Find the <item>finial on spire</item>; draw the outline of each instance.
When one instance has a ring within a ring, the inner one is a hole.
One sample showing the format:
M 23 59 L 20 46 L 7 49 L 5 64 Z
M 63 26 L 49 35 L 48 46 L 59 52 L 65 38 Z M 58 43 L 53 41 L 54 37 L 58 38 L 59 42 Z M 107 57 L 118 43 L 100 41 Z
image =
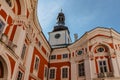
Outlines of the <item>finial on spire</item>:
M 61 12 L 62 14 L 62 10 L 61 8 Z

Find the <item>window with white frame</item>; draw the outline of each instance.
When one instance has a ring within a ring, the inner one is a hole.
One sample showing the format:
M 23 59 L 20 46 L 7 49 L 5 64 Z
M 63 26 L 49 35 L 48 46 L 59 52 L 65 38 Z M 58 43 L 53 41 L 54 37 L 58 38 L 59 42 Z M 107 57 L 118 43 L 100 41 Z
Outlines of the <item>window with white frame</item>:
M 68 54 L 63 54 L 63 58 L 68 58 Z
M 23 76 L 23 74 L 20 70 L 18 73 L 17 80 L 23 80 L 22 78 Z
M 50 58 L 51 60 L 56 59 L 56 55 L 51 55 Z
M 56 70 L 54 69 L 50 69 L 50 79 L 55 79 L 55 74 Z
M 85 74 L 84 63 L 79 63 L 78 66 L 78 75 L 79 77 L 84 76 L 85 76 Z
M 2 33 L 5 26 L 5 24 L 0 18 L 0 35 Z
M 26 45 L 24 43 L 23 47 L 21 57 L 21 59 L 24 59 L 25 54 L 26 50 Z
M 34 69 L 37 70 L 38 70 L 39 66 L 40 60 L 38 56 L 35 57 L 35 62 Z
M 62 78 L 68 78 L 68 68 L 64 67 L 66 68 L 62 68 L 62 73 L 61 71 L 62 75 Z
M 46 67 L 45 66 L 44 72 L 44 76 L 47 77 L 48 72 L 48 68 Z
M 100 61 L 99 62 L 99 67 L 100 73 L 108 72 L 107 66 L 107 62 L 104 60 Z

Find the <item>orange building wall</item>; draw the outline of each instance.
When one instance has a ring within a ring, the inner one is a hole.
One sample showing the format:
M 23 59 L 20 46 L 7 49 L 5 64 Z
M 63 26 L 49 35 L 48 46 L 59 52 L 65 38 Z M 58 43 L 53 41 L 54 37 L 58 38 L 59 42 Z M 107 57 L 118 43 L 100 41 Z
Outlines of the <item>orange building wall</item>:
M 38 75 L 38 77 L 43 80 L 44 76 L 44 69 L 45 65 L 48 65 L 48 62 L 47 61 L 35 47 L 34 49 L 34 53 L 32 58 L 31 69 L 30 67 L 30 72 L 33 73 L 34 63 L 35 55 L 37 55 L 39 57 L 40 61 Z

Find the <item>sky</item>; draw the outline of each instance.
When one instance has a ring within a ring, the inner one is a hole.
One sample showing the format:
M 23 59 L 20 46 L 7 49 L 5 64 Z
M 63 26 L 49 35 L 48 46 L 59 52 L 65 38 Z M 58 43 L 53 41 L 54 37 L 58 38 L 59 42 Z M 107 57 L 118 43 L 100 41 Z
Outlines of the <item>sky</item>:
M 65 25 L 69 28 L 70 34 L 73 43 L 74 41 L 74 34 L 78 34 L 78 38 L 80 38 L 84 33 L 93 29 L 99 26 L 99 27 L 112 28 L 114 29 L 118 32 L 120 32 L 120 0 L 38 0 L 38 4 L 37 11 L 38 18 L 44 34 L 45 34 L 46 38 L 49 39 L 49 35 L 48 32 L 51 32 L 56 24 L 57 20 L 55 19 L 57 18 L 58 14 L 61 10 L 61 8 L 65 16 Z

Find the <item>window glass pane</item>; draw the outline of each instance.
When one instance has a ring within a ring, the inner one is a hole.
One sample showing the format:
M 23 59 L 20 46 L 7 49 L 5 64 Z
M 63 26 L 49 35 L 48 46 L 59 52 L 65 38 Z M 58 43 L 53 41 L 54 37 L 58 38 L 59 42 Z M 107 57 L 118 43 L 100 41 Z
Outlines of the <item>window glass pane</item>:
M 38 70 L 39 63 L 39 59 L 40 58 L 36 57 L 35 62 L 35 70 Z
M 106 61 L 99 61 L 99 65 L 100 73 L 103 73 L 108 71 L 107 68 L 107 66 Z
M 48 71 L 46 66 L 45 69 L 44 74 L 45 72 L 44 76 L 45 74 L 45 77 L 47 77 L 47 73 Z
M 77 54 L 80 55 L 84 52 L 81 50 L 80 51 L 79 50 Z
M 104 70 L 104 72 L 107 72 L 107 67 L 105 65 Z
M 100 61 L 99 60 L 99 65 L 102 66 L 102 62 Z
M 52 59 L 56 59 L 56 55 L 51 55 L 50 59 L 51 58 Z
M 26 49 L 26 45 L 24 44 L 22 51 L 21 57 L 23 60 L 25 55 Z
M 19 71 L 18 74 L 17 80 L 22 80 L 22 75 L 23 75 L 21 71 Z
M 96 50 L 99 52 L 103 52 L 105 50 L 103 49 L 105 48 L 101 47 Z
M 106 65 L 106 61 L 103 61 L 103 65 Z
M 103 69 L 104 68 L 100 67 L 100 72 L 103 73 Z
M 5 24 L 0 18 L 0 32 L 1 34 L 5 26 Z
M 63 54 L 63 58 L 68 58 L 68 54 Z

